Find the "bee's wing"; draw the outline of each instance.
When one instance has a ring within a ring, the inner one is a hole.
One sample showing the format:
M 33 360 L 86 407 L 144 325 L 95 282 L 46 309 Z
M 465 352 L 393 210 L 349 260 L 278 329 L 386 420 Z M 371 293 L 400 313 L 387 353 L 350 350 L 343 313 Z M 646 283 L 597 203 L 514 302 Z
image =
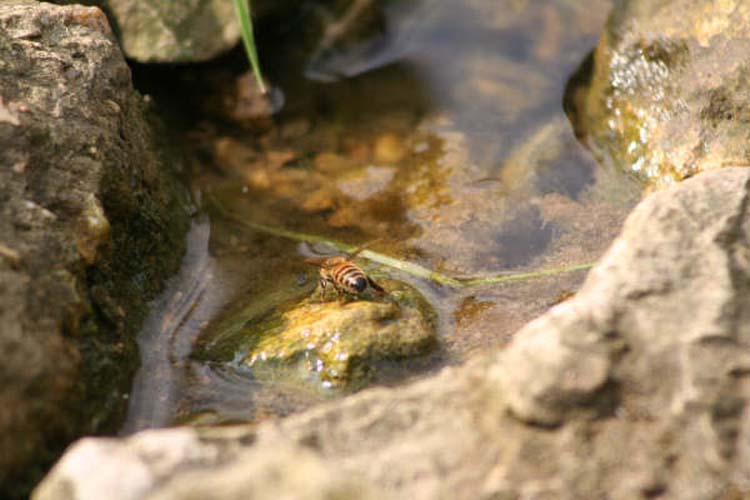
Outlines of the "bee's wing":
M 385 238 L 378 238 L 365 243 L 364 243 L 348 254 L 348 258 L 351 259 L 355 257 L 361 252 L 375 244 L 383 240 Z
M 318 267 L 322 267 L 328 259 L 328 257 L 318 256 L 313 256 L 305 259 L 304 262 L 308 264 L 318 266 Z

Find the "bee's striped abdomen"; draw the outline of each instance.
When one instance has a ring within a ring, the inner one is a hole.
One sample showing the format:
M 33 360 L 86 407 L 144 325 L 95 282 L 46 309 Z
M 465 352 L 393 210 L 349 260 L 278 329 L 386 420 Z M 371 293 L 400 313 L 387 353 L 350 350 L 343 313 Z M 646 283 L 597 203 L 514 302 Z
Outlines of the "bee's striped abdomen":
M 349 262 L 344 262 L 331 271 L 334 285 L 335 286 L 347 292 L 354 294 L 363 292 L 366 288 L 368 283 L 368 279 L 364 272 L 357 266 Z

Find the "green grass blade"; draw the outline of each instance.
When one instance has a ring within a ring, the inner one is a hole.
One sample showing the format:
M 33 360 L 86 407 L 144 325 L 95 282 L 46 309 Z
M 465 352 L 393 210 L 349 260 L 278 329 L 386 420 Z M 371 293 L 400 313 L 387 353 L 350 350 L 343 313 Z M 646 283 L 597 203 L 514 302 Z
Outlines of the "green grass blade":
M 247 0 L 233 0 L 237 17 L 239 21 L 244 46 L 254 74 L 262 93 L 266 93 L 266 88 L 263 79 L 261 71 L 255 43 L 250 11 Z

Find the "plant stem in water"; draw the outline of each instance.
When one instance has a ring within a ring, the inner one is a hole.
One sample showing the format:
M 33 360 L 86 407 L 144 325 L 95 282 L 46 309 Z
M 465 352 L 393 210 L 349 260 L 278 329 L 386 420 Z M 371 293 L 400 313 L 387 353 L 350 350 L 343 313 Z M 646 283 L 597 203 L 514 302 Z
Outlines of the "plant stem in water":
M 498 275 L 479 278 L 456 278 L 434 271 L 423 266 L 369 250 L 362 250 L 359 255 L 371 261 L 441 285 L 455 289 L 459 289 L 533 279 L 551 276 L 588 269 L 592 267 L 592 263 L 580 264 L 520 273 Z M 275 236 L 303 242 L 323 244 L 344 252 L 353 252 L 357 246 L 331 240 L 321 236 L 298 232 L 278 227 L 265 225 L 243 219 L 225 209 L 221 203 L 209 194 L 208 198 L 213 206 L 225 217 L 247 228 Z

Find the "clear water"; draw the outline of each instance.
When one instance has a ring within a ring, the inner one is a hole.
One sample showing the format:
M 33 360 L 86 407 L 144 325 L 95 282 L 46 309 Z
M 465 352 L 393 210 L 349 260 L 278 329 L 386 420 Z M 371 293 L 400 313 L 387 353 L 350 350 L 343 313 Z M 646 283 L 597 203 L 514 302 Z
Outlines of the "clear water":
M 216 110 L 232 72 L 214 66 L 184 70 L 181 83 L 193 89 L 188 103 L 164 102 L 192 108 L 182 119 L 187 130 L 185 144 L 196 168 L 191 184 L 198 199 L 219 201 L 234 217 L 211 211 L 195 220 L 183 269 L 157 303 L 140 336 L 143 364 L 134 386 L 126 432 L 181 423 L 253 422 L 298 411 L 341 394 L 307 390 L 288 380 L 258 382 L 247 368 L 236 362 L 208 362 L 190 357 L 196 341 L 217 322 L 254 303 L 265 306 L 313 291 L 316 273 L 302 262 L 303 256 L 318 248 L 241 225 L 235 219 L 278 229 L 292 230 L 353 244 L 379 239 L 375 250 L 456 277 L 483 277 L 594 262 L 614 238 L 626 214 L 640 196 L 640 187 L 620 172 L 597 164 L 576 140 L 563 111 L 563 93 L 570 77 L 594 46 L 609 9 L 609 1 L 580 2 L 569 0 L 413 0 L 382 2 L 383 30 L 350 45 L 343 44 L 324 54 L 302 48 L 294 33 L 311 20 L 303 16 L 265 30 L 261 46 L 272 81 L 284 92 L 285 106 L 272 123 L 239 125 Z M 506 343 L 522 325 L 577 290 L 585 277 L 585 270 L 543 278 L 455 290 L 395 269 L 362 263 L 421 290 L 437 313 L 440 349 L 428 357 L 382 366 L 372 384 L 398 384 Z

